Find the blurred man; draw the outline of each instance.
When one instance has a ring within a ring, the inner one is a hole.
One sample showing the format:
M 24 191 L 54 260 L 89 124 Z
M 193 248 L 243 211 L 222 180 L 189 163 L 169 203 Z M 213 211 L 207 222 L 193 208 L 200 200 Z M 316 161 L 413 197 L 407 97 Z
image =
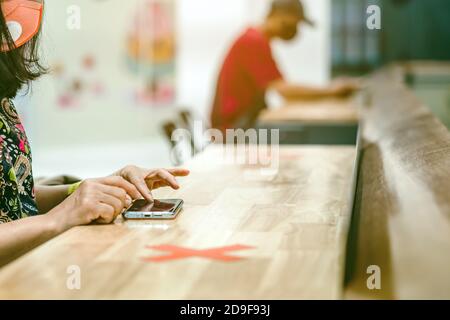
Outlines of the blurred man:
M 338 81 L 328 88 L 315 88 L 290 83 L 284 80 L 273 57 L 270 44 L 272 40 L 279 39 L 290 41 L 296 37 L 299 27 L 302 23 L 312 26 L 312 22 L 305 14 L 303 4 L 298 0 L 273 0 L 271 9 L 262 25 L 248 28 L 234 43 L 226 57 L 220 72 L 211 117 L 212 127 L 225 131 L 230 128 L 249 128 L 253 127 L 260 112 L 266 107 L 265 96 L 267 90 L 274 89 L 287 100 L 346 95 L 352 92 L 355 87 L 354 83 L 349 81 Z

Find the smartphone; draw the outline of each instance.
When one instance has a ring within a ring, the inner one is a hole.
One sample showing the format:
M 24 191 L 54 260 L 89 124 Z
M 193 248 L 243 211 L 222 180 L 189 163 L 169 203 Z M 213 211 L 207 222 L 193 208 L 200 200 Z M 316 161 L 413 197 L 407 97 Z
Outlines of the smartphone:
M 181 211 L 183 206 L 183 200 L 179 199 L 154 200 L 154 202 L 150 202 L 144 199 L 140 199 L 134 201 L 130 207 L 123 213 L 124 219 L 135 220 L 172 220 L 176 218 Z

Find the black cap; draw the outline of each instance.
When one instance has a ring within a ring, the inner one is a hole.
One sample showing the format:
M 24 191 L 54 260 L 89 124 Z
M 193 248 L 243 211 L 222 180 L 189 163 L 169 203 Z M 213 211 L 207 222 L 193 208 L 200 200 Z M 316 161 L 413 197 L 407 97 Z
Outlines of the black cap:
M 277 10 L 285 10 L 290 12 L 294 9 L 302 21 L 303 22 L 311 26 L 315 25 L 314 21 L 309 18 L 306 14 L 302 2 L 299 0 L 273 0 L 272 3 L 272 11 Z

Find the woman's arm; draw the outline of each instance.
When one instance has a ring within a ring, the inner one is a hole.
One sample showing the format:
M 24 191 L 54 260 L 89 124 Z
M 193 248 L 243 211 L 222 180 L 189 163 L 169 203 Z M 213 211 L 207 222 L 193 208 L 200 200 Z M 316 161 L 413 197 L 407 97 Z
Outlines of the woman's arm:
M 57 206 L 61 203 L 68 197 L 68 193 L 69 187 L 68 185 L 56 186 L 46 186 L 36 185 L 36 201 L 40 214 L 44 214 L 48 212 Z
M 127 194 L 131 197 L 138 195 L 139 193 L 132 184 L 120 177 L 108 177 L 99 179 L 89 179 L 83 182 L 77 190 L 69 197 L 59 205 L 46 214 L 22 219 L 16 221 L 0 224 L 0 266 L 4 265 L 43 243 L 71 228 L 75 226 L 88 224 L 92 222 L 103 223 L 111 223 L 124 209 L 130 205 Z
M 67 197 L 68 186 L 54 187 L 37 186 L 37 196 L 40 208 L 47 209 L 57 206 L 46 214 L 14 221 L 0 225 L 0 266 L 4 265 L 25 253 L 74 226 L 89 224 L 93 222 L 100 223 L 110 223 L 131 204 L 131 199 L 138 199 L 142 197 L 152 201 L 151 190 L 167 186 L 177 189 L 180 187 L 174 177 L 178 176 L 185 176 L 189 174 L 188 170 L 181 169 L 161 170 L 147 170 L 132 166 L 128 166 L 112 176 L 104 178 L 85 180 L 71 196 Z
M 55 215 L 47 214 L 23 219 L 3 224 L 0 224 L 0 267 L 8 263 L 27 252 L 54 237 L 64 231 L 63 226 L 55 219 Z

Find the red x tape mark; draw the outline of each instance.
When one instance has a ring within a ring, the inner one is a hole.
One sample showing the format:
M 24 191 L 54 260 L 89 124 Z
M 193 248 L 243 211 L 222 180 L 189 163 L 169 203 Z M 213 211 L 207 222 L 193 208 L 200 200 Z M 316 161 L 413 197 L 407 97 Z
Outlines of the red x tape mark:
M 169 245 L 162 245 L 158 246 L 147 246 L 146 249 L 152 249 L 160 251 L 166 251 L 170 252 L 170 254 L 159 256 L 150 257 L 144 258 L 144 261 L 151 262 L 163 262 L 173 260 L 183 259 L 193 257 L 198 257 L 210 259 L 215 260 L 219 260 L 227 262 L 231 262 L 241 260 L 242 258 L 234 256 L 227 255 L 227 252 L 244 250 L 253 249 L 253 247 L 242 245 L 236 245 L 202 250 L 192 249 Z

